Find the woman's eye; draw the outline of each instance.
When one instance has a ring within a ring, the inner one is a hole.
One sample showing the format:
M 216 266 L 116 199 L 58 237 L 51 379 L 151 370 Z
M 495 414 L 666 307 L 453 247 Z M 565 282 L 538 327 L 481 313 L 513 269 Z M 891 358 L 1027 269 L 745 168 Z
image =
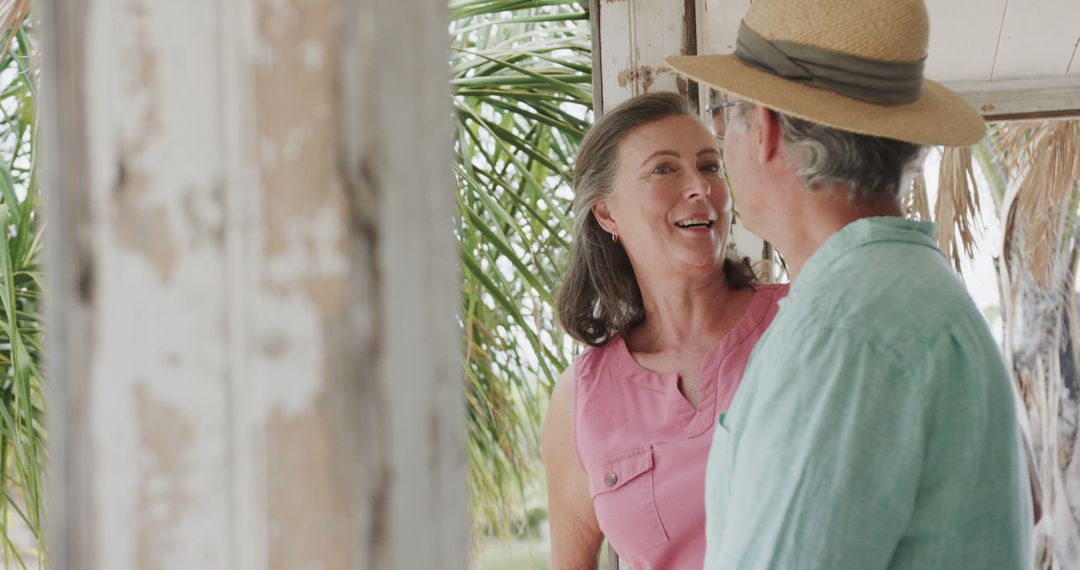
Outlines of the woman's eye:
M 654 168 L 652 172 L 654 174 L 666 174 L 670 173 L 674 171 L 670 166 L 665 165 L 661 165 Z
M 720 172 L 721 170 L 719 163 L 710 163 L 702 166 L 700 171 L 714 174 Z

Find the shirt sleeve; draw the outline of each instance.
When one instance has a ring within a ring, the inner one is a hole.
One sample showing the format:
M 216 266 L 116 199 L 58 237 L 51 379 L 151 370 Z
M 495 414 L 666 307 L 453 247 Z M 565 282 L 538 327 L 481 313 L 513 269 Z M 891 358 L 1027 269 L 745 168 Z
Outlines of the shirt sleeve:
M 888 351 L 843 328 L 823 328 L 800 334 L 796 343 L 756 357 L 747 377 L 750 398 L 734 403 L 730 414 L 722 418 L 716 436 L 730 438 L 722 452 L 729 454 L 724 482 L 728 487 L 719 536 L 708 537 L 719 542 L 717 559 L 723 569 L 885 569 L 913 515 L 924 453 L 926 398 L 924 383 Z

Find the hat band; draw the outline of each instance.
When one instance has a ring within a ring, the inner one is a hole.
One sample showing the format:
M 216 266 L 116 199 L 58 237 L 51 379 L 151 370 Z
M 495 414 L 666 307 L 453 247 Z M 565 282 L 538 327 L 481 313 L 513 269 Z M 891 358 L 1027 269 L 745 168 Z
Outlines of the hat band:
M 890 105 L 910 103 L 919 99 L 922 90 L 924 60 L 913 62 L 891 62 L 875 60 L 787 41 L 770 41 L 753 30 L 743 22 L 738 32 L 735 54 L 743 63 L 766 72 L 800 83 L 826 89 L 841 95 L 872 103 Z

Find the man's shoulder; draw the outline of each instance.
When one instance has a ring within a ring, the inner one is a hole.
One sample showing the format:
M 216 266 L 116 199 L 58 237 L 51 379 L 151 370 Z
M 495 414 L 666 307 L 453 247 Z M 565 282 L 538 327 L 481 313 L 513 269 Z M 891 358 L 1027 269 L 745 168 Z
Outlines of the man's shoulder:
M 888 347 L 900 357 L 915 356 L 937 337 L 951 330 L 986 327 L 961 281 L 937 250 L 910 244 L 879 243 L 858 248 L 840 260 L 808 290 L 797 292 L 794 301 L 799 309 L 792 312 L 803 332 L 824 328 L 843 328 L 877 346 Z

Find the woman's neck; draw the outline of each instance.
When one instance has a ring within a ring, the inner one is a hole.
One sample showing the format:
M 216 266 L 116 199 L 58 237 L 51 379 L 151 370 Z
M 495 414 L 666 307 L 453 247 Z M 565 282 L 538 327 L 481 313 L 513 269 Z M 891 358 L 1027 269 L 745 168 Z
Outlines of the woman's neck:
M 628 340 L 634 350 L 642 352 L 661 352 L 673 346 L 686 346 L 703 342 L 711 345 L 714 337 L 722 334 L 725 329 L 724 319 L 719 318 L 733 293 L 722 271 L 707 278 L 673 278 L 669 275 L 643 279 L 639 276 L 639 282 L 646 318 L 635 330 Z

